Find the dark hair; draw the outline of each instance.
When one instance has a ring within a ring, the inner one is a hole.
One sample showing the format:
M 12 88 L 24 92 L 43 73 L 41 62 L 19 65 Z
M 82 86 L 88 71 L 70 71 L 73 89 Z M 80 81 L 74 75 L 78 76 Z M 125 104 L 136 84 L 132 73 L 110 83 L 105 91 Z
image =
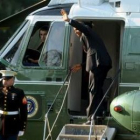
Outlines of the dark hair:
M 50 28 L 46 25 L 42 27 L 38 30 L 41 31 L 39 30 L 48 31 L 49 29 Z
M 92 21 L 86 21 L 88 22 L 85 22 L 83 23 L 91 28 L 92 28 Z

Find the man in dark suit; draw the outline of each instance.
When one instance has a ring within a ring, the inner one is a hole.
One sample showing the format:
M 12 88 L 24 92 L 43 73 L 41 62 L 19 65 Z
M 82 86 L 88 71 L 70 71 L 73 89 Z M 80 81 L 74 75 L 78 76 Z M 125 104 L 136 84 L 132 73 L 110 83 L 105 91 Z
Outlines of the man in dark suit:
M 83 43 L 84 47 L 84 51 L 85 51 L 87 55 L 86 58 L 86 71 L 89 72 L 89 95 L 90 99 L 88 108 L 87 109 L 87 117 L 88 119 L 87 124 L 89 124 L 91 120 L 91 116 L 92 116 L 96 108 L 100 102 L 103 96 L 103 89 L 102 91 L 103 84 L 108 72 L 111 68 L 112 66 L 112 62 L 110 57 L 102 40 L 95 32 L 90 26 L 84 24 L 72 19 L 69 19 L 67 14 L 65 10 L 63 9 L 62 8 L 61 13 L 63 17 L 63 20 L 69 22 L 70 25 L 74 27 L 74 31 L 75 33 L 80 39 Z M 76 64 L 72 69 L 73 72 L 75 72 L 79 70 L 83 66 L 80 64 Z M 101 115 L 101 111 L 103 111 L 102 106 L 103 108 L 103 104 L 96 113 L 96 115 Z
M 2 73 L 2 85 L 3 85 L 0 89 L 0 140 L 17 140 L 18 136 L 22 136 L 24 134 L 26 126 L 27 118 L 27 100 L 26 98 L 23 90 L 16 88 L 13 86 L 16 73 L 16 72 L 8 70 L 1 70 L 0 73 Z

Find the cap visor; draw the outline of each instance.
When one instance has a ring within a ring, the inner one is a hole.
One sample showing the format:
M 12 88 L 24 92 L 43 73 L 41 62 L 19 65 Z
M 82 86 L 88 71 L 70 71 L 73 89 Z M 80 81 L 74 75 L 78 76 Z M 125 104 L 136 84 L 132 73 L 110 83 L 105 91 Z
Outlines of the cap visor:
M 2 79 L 4 80 L 8 80 L 14 77 L 12 76 L 3 76 Z

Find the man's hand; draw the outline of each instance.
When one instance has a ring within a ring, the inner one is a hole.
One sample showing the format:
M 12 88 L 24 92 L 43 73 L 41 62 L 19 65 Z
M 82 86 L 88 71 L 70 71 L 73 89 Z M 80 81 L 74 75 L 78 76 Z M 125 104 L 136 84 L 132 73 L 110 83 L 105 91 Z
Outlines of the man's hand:
M 35 60 L 31 58 L 28 58 L 29 61 L 33 63 L 38 63 L 38 60 Z
M 68 16 L 65 10 L 63 9 L 61 9 L 61 14 L 63 18 L 63 20 L 69 22 L 70 20 L 68 17 Z
M 19 131 L 18 136 L 23 136 L 24 135 L 24 131 Z
M 82 68 L 81 64 L 77 64 L 75 65 L 71 68 L 71 70 L 72 72 L 76 72 Z

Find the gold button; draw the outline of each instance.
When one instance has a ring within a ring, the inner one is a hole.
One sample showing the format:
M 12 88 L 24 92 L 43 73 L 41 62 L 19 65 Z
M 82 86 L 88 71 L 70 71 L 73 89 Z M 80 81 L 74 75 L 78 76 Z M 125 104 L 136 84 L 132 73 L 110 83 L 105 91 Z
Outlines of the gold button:
M 7 102 L 5 99 L 4 102 Z
M 6 106 L 6 104 L 3 105 Z
M 6 110 L 6 108 L 3 109 Z
M 8 115 L 8 112 L 6 111 L 3 112 L 4 115 Z
M 5 96 L 5 100 L 7 97 L 8 96 Z

